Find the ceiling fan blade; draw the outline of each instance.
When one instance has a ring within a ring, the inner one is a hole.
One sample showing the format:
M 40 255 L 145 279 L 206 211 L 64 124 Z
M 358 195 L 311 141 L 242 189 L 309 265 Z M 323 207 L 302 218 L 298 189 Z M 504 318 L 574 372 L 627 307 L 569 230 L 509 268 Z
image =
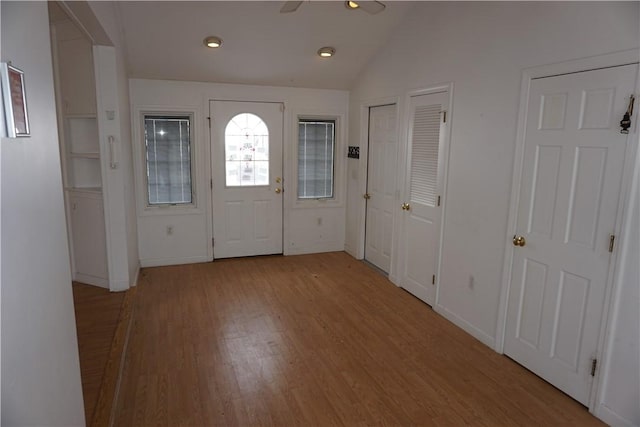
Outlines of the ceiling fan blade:
M 286 1 L 280 10 L 280 13 L 288 13 L 295 12 L 299 7 L 302 3 L 302 1 Z
M 378 1 L 358 1 L 357 3 L 361 9 L 369 13 L 370 14 L 376 14 L 381 12 L 385 9 L 386 5 Z

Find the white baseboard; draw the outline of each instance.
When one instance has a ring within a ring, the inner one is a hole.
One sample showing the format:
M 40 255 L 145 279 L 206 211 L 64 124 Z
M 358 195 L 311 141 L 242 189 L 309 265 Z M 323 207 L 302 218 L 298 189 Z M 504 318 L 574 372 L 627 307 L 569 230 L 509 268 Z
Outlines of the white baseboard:
M 631 421 L 624 418 L 614 412 L 604 404 L 601 404 L 597 406 L 594 414 L 596 417 L 603 421 L 607 424 L 614 427 L 638 427 L 640 424 L 635 424 Z
M 141 267 L 140 263 L 138 263 L 133 279 L 130 284 L 130 288 L 131 287 L 137 286 L 141 269 Z
M 345 251 L 344 242 L 336 243 L 330 242 L 332 243 L 324 243 L 306 247 L 289 247 L 284 251 L 284 255 L 298 255 L 320 253 Z
M 75 273 L 73 280 L 82 283 L 100 287 L 106 289 L 110 289 L 109 283 L 108 279 L 102 278 L 97 277 L 80 273 Z
M 195 257 L 175 258 L 153 259 L 144 259 L 140 260 L 140 265 L 142 268 L 149 267 L 176 265 L 198 263 L 209 262 L 212 260 L 206 256 L 197 256 Z
M 389 281 L 393 283 L 395 286 L 400 287 L 399 277 L 398 277 L 394 275 L 389 274 L 388 277 Z
M 492 349 L 495 349 L 495 338 L 487 334 L 474 326 L 470 323 L 449 310 L 445 307 L 441 305 L 434 305 L 434 310 L 445 318 L 453 323 Z
M 112 292 L 119 292 L 128 290 L 130 286 L 129 282 L 126 278 L 125 280 L 110 280 L 109 283 L 109 290 Z
M 352 257 L 357 259 L 356 251 L 352 249 L 350 245 L 346 244 L 344 246 L 344 251 Z

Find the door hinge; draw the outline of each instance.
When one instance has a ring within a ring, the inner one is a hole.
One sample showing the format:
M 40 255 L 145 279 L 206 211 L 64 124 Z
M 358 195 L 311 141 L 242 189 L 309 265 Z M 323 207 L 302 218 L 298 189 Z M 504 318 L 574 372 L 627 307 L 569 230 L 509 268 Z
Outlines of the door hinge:
M 590 374 L 592 377 L 596 375 L 595 374 L 597 366 L 597 359 L 595 358 L 593 359 L 592 360 L 591 366 L 591 370 Z
M 445 109 L 443 112 L 443 123 L 446 123 L 447 119 L 447 112 Z
M 207 117 L 208 123 L 209 128 L 211 128 L 211 117 Z
M 213 179 L 210 179 L 210 188 L 213 189 Z
M 610 235 L 609 248 L 609 252 L 612 253 L 614 249 L 615 239 L 615 235 Z
M 280 111 L 283 112 L 285 111 L 285 107 L 284 103 L 281 103 L 280 106 Z
M 215 240 L 216 239 L 212 238 L 212 247 L 216 246 L 215 245 Z
M 437 206 L 439 207 L 441 204 L 441 196 L 437 196 Z
M 436 281 L 436 276 L 434 275 L 432 275 L 432 285 L 435 285 Z

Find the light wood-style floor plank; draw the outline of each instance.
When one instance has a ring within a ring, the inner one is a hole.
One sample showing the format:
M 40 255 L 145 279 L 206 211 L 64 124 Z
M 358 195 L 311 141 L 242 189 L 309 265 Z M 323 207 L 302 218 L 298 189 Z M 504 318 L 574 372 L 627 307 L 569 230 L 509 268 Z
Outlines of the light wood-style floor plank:
M 77 282 L 73 282 L 73 290 L 81 374 L 85 411 L 85 417 L 87 425 L 91 425 L 104 377 L 105 371 L 112 348 L 112 344 L 120 316 L 125 293 L 113 293 L 106 289 Z
M 117 426 L 165 425 L 232 426 L 265 425 L 281 426 L 336 425 L 435 425 L 439 426 L 554 425 L 602 425 L 585 408 L 511 360 L 496 353 L 432 311 L 429 307 L 393 284 L 372 269 L 343 252 L 286 257 L 262 257 L 216 261 L 212 263 L 144 269 L 137 291 L 132 329 L 115 420 Z
M 110 426 L 115 410 L 118 387 L 124 362 L 122 357 L 126 351 L 127 340 L 130 331 L 133 314 L 133 305 L 137 288 L 133 287 L 124 292 L 124 297 L 122 303 L 119 318 L 113 336 L 108 358 L 105 366 L 104 373 L 96 405 L 93 414 L 91 427 L 105 427 Z

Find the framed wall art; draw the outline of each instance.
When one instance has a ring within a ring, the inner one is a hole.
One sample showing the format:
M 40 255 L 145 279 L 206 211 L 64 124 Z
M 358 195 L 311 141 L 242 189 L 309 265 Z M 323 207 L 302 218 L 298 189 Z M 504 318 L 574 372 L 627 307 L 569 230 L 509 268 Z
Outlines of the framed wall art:
M 4 119 L 7 136 L 11 138 L 20 137 L 25 137 L 30 135 L 29 123 L 26 99 L 24 72 L 8 63 L 1 62 L 0 65 L 0 81 L 4 111 Z

